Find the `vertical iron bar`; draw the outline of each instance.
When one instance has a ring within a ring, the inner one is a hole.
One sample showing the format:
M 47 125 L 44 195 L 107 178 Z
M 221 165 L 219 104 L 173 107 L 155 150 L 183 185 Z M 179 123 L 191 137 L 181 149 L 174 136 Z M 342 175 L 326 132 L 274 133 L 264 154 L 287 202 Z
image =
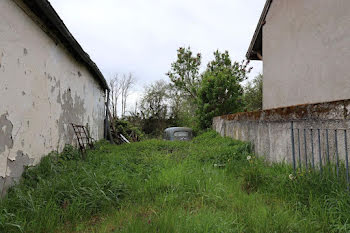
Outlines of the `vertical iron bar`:
M 296 169 L 295 153 L 294 137 L 294 125 L 292 120 L 291 125 L 291 135 L 292 151 L 293 165 L 294 173 Z
M 297 129 L 298 135 L 298 150 L 299 164 L 299 168 L 301 171 L 302 166 L 301 168 L 301 152 L 300 137 L 300 129 L 299 128 Z
M 314 151 L 313 136 L 313 129 L 310 129 L 310 133 L 311 139 L 310 138 L 311 142 L 312 156 L 312 168 L 314 169 L 315 168 L 314 159 Z
M 321 144 L 320 133 L 320 129 L 318 129 L 318 143 L 319 157 L 320 172 L 322 175 L 322 159 Z
M 339 177 L 339 159 L 338 146 L 337 131 L 337 129 L 335 129 L 335 142 L 336 158 L 336 169 L 337 177 Z
M 330 165 L 330 161 L 329 148 L 329 133 L 327 128 L 326 130 L 326 139 L 327 153 L 327 161 L 328 165 Z
M 344 133 L 344 143 L 345 149 L 346 165 L 346 172 L 347 186 L 348 191 L 349 189 L 349 184 L 350 182 L 349 177 L 349 173 L 348 158 L 348 153 L 347 138 L 347 131 L 345 128 Z
M 308 169 L 308 165 L 307 152 L 307 144 L 306 133 L 306 129 L 304 129 L 304 147 L 305 155 L 305 159 L 306 171 Z

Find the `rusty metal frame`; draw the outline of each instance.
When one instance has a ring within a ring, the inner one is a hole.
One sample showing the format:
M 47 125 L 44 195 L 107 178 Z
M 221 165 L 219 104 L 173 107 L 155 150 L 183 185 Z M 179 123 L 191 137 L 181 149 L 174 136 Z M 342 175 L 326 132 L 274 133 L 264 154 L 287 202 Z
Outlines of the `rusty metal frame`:
M 71 123 L 73 130 L 77 138 L 78 143 L 80 152 L 81 152 L 83 160 L 84 159 L 86 159 L 86 152 L 87 146 L 91 149 L 95 148 L 93 144 L 95 140 L 91 137 L 90 136 L 88 129 L 84 126 L 83 125 L 79 125 L 72 123 Z

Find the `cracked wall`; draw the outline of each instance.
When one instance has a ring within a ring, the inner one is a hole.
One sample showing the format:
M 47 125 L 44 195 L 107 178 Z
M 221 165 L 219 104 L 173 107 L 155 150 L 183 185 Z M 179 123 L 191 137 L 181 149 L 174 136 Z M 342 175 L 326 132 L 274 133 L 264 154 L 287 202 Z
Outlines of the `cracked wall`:
M 350 121 L 350 100 L 344 100 L 314 104 L 309 104 L 251 112 L 246 112 L 221 116 L 213 118 L 213 129 L 223 136 L 227 136 L 238 140 L 251 142 L 254 146 L 255 153 L 264 157 L 271 162 L 279 162 L 284 161 L 292 163 L 291 122 L 294 121 L 294 129 L 296 156 L 298 156 L 298 147 L 300 144 L 301 152 L 300 156 L 303 164 L 307 157 L 310 159 L 312 148 L 312 142 L 314 146 L 314 155 L 315 163 L 319 164 L 318 154 L 319 152 L 317 136 L 317 129 L 320 129 L 321 155 L 324 165 L 326 162 L 326 153 L 327 149 L 325 128 L 329 130 L 329 143 L 328 147 L 331 161 L 335 162 L 335 152 L 334 139 L 335 135 L 334 130 L 337 129 L 339 134 L 338 139 L 339 155 L 340 159 L 345 160 L 345 142 L 342 129 L 349 129 Z M 310 129 L 314 130 L 314 134 L 311 138 Z M 304 144 L 304 129 L 306 129 L 305 134 L 306 144 Z M 299 141 L 298 140 L 298 128 L 299 130 Z M 307 153 L 304 153 L 305 146 Z
M 37 164 L 43 156 L 54 150 L 61 151 L 65 144 L 72 144 L 76 143 L 70 123 L 80 124 L 84 125 L 88 124 L 92 135 L 97 140 L 103 138 L 104 100 L 105 96 L 104 91 L 88 70 L 85 65 L 78 61 L 59 43 L 51 38 L 40 25 L 40 28 L 13 0 L 2 0 L 0 4 L 0 13 L 1 17 L 0 26 L 0 159 L 0 189 L 1 195 L 11 185 L 18 180 L 26 166 L 32 166 Z

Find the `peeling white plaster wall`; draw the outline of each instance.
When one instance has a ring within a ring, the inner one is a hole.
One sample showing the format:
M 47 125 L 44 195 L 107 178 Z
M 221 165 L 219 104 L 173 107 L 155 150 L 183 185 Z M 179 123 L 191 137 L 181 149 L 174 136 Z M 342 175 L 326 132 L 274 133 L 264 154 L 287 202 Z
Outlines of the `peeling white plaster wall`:
M 96 139 L 103 139 L 104 101 L 105 95 L 103 90 L 85 66 L 76 60 L 72 56 L 61 44 L 56 42 L 14 2 L 10 0 L 0 0 L 0 13 L 1 17 L 0 24 L 0 190 L 11 183 L 13 179 L 17 179 L 18 173 L 23 170 L 23 165 L 36 165 L 42 157 L 55 149 L 61 151 L 66 143 L 76 143 L 73 139 L 73 132 L 69 123 L 89 125 L 92 136 Z M 7 136 L 12 137 L 13 141 L 12 145 L 6 144 Z M 11 132 L 5 129 L 13 124 Z M 17 164 L 10 162 L 19 160 Z M 11 179 L 3 179 L 7 176 Z

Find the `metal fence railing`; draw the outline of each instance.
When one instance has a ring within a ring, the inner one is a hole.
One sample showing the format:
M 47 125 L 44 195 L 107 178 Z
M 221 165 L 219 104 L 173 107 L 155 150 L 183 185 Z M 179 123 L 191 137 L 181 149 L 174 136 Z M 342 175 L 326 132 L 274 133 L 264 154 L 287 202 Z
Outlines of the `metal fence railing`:
M 334 167 L 334 172 L 337 177 L 340 177 L 342 170 L 344 167 L 345 177 L 349 189 L 350 180 L 349 171 L 348 136 L 349 128 L 317 128 L 300 126 L 295 127 L 295 122 L 291 122 L 291 141 L 292 159 L 294 171 L 305 169 L 308 170 L 317 168 L 322 175 L 325 166 Z

